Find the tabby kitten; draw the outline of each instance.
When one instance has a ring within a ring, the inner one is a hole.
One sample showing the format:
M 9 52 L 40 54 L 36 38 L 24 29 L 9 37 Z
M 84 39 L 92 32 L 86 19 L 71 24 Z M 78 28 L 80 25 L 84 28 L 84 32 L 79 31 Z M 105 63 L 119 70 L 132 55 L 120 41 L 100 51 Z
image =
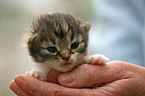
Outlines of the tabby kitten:
M 66 72 L 70 71 L 81 64 L 87 63 L 91 63 L 104 64 L 108 61 L 108 58 L 104 57 L 103 55 L 99 55 L 99 54 L 91 56 L 87 59 L 88 47 L 88 34 L 90 27 L 88 24 L 83 23 L 75 18 L 69 14 L 59 13 L 47 13 L 49 14 L 42 15 L 35 21 L 34 21 L 31 29 L 29 33 L 28 32 L 27 47 L 28 49 L 30 54 L 35 62 L 33 69 L 34 70 L 28 71 L 27 70 L 26 74 L 34 77 L 41 80 L 46 80 L 46 78 L 51 70 L 52 69 L 54 69 L 60 72 Z

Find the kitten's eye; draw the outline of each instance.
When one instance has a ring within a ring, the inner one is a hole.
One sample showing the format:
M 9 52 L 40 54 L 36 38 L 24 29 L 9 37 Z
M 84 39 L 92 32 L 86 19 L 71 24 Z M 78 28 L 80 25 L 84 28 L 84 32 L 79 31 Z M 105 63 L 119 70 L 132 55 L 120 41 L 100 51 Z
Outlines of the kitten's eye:
M 75 49 L 79 46 L 79 42 L 76 42 L 71 45 L 71 49 Z
M 53 53 L 57 52 L 57 49 L 54 47 L 48 47 L 47 49 L 48 51 Z

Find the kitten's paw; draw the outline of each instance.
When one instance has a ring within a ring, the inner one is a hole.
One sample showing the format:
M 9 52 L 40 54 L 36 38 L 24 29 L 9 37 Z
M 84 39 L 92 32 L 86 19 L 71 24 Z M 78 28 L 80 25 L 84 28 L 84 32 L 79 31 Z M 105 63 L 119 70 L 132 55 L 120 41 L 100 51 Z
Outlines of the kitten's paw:
M 89 56 L 89 58 L 87 60 L 88 63 L 93 64 L 106 64 L 107 63 L 109 59 L 103 55 L 99 54 L 97 54 Z
M 26 71 L 26 73 L 25 74 L 33 77 L 40 80 L 41 81 L 46 81 L 46 76 L 42 73 L 38 71 L 34 70 L 30 70 L 32 71 Z

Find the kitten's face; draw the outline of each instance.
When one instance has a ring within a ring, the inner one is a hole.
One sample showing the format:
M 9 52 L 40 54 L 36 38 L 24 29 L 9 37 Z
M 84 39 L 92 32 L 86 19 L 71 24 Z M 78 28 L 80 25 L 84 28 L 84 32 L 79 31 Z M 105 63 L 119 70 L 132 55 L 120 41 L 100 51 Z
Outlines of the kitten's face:
M 81 22 L 73 18 L 71 15 L 59 13 L 55 13 L 53 14 L 49 14 L 41 16 L 33 25 L 31 32 L 29 33 L 28 46 L 28 47 L 30 54 L 36 62 L 41 62 L 39 63 L 47 64 L 58 71 L 65 72 L 69 71 L 78 65 L 78 63 L 82 61 L 84 57 L 87 53 L 88 40 L 88 36 L 89 26 L 84 24 L 81 24 Z

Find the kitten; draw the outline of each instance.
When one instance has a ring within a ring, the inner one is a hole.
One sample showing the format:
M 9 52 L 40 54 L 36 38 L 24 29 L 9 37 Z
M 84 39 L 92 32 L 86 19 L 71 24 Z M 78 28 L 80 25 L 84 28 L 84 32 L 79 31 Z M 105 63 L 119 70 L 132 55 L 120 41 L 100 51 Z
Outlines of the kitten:
M 35 21 L 34 21 L 31 29 L 29 33 L 28 32 L 27 47 L 28 49 L 30 54 L 35 62 L 33 69 L 34 70 L 28 71 L 27 70 L 26 74 L 34 77 L 41 80 L 46 80 L 46 76 L 47 78 L 51 69 L 54 69 L 60 72 L 67 72 L 82 64 L 86 63 L 97 64 L 104 64 L 109 60 L 105 56 L 97 54 L 93 55 L 88 58 L 87 59 L 88 49 L 88 34 L 90 27 L 88 24 L 83 23 L 75 18 L 69 14 L 59 13 L 47 13 L 49 14 L 42 15 Z

